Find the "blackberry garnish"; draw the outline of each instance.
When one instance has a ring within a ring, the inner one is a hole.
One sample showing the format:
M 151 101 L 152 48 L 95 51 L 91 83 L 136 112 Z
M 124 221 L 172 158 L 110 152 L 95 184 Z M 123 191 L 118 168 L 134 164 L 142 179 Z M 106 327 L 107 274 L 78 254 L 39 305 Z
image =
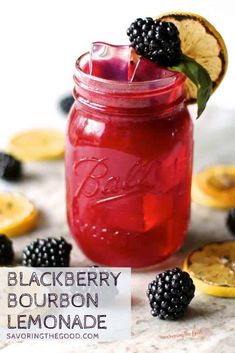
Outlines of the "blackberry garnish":
M 230 209 L 227 216 L 226 223 L 227 227 L 231 233 L 232 234 L 235 236 L 235 208 L 231 209 Z
M 70 253 L 72 249 L 71 244 L 67 243 L 65 239 L 61 237 L 62 238 L 54 238 L 38 239 L 32 242 L 24 249 L 22 262 L 24 266 L 39 267 L 68 267 L 70 259 Z
M 176 26 L 171 22 L 159 21 L 148 17 L 144 19 L 139 18 L 131 24 L 127 31 L 131 44 L 131 46 L 135 49 L 136 53 L 154 62 L 164 66 L 171 66 L 176 65 L 179 63 L 181 56 L 181 48 L 180 43 L 179 32 Z
M 22 175 L 22 163 L 18 160 L 9 154 L 1 152 L 0 153 L 0 178 L 2 178 L 9 181 L 16 181 L 20 179 Z
M 74 97 L 71 95 L 69 95 L 61 99 L 59 103 L 59 107 L 60 107 L 64 114 L 68 114 L 74 102 Z
M 6 236 L 1 234 L 0 235 L 0 266 L 4 266 L 9 265 L 11 264 L 14 257 L 14 253 L 11 240 Z
M 192 280 L 187 272 L 185 272 L 178 268 L 174 268 L 174 269 L 166 271 L 157 275 L 155 280 L 150 283 L 148 287 L 147 294 L 151 308 L 151 312 L 152 316 L 156 316 L 162 319 L 176 320 L 182 317 L 193 297 L 194 297 L 195 287 Z

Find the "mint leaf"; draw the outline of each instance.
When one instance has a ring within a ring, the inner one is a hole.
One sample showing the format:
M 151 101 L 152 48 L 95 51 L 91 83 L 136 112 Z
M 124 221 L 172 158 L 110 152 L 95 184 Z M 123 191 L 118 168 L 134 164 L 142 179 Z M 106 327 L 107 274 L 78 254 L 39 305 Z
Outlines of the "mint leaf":
M 177 71 L 182 72 L 196 85 L 197 89 L 197 106 L 198 104 L 197 119 L 201 115 L 205 108 L 208 100 L 209 99 L 212 92 L 212 82 L 210 77 L 208 73 L 201 65 L 191 58 L 188 57 L 184 55 L 182 55 L 180 63 L 178 65 L 168 68 Z

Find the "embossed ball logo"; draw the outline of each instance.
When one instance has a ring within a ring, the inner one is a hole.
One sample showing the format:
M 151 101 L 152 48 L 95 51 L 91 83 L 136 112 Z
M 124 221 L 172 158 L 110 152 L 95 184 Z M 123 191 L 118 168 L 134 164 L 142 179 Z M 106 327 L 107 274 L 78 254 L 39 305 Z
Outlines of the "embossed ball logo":
M 118 175 L 110 175 L 108 158 L 106 158 L 85 157 L 74 163 L 74 171 L 79 177 L 81 166 L 85 168 L 88 172 L 86 176 L 82 179 L 76 192 L 75 197 L 78 197 L 82 195 L 88 198 L 100 195 L 103 196 L 98 202 L 108 201 L 107 196 L 116 196 L 116 198 L 126 197 L 129 193 L 136 192 L 145 192 L 151 189 L 154 185 L 150 179 L 150 175 L 156 171 L 156 161 L 148 161 L 139 159 L 132 164 L 127 171 L 125 178 L 123 179 Z

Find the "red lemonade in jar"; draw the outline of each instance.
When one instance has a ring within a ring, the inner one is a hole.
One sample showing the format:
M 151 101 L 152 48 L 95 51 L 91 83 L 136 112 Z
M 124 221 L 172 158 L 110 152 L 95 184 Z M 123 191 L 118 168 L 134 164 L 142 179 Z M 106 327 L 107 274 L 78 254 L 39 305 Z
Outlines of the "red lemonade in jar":
M 66 143 L 67 216 L 71 232 L 82 250 L 91 260 L 97 263 L 113 266 L 145 267 L 161 261 L 169 256 L 181 246 L 184 240 L 189 222 L 193 140 L 192 135 L 192 123 L 184 99 L 184 75 L 168 70 L 142 58 L 136 63 L 130 62 L 131 49 L 127 46 L 114 47 L 102 43 L 92 54 L 88 53 L 79 58 L 76 65 L 74 97 L 75 102 L 70 112 Z M 102 46 L 106 46 L 106 52 L 100 53 Z M 118 55 L 121 48 L 122 54 Z

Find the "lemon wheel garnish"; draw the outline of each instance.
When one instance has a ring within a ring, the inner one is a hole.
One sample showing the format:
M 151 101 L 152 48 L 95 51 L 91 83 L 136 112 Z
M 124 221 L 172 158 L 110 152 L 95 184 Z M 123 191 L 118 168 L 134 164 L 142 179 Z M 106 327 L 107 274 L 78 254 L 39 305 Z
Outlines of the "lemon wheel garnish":
M 222 37 L 212 24 L 210 23 L 204 18 L 196 14 L 184 12 L 170 12 L 160 16 L 159 19 L 166 21 L 173 22 L 179 30 L 181 42 L 181 49 L 183 54 L 195 60 L 206 69 L 209 74 L 213 84 L 213 91 L 217 88 L 224 76 L 227 69 L 228 61 L 228 56 L 226 46 Z M 197 89 L 193 82 L 187 77 L 185 84 L 186 94 L 186 98 L 188 102 L 194 103 L 197 96 Z
M 14 236 L 23 234 L 34 228 L 37 218 L 37 211 L 35 207 L 32 202 L 22 195 L 8 192 L 0 192 L 0 233 L 4 234 L 8 236 Z
M 35 129 L 20 133 L 12 137 L 9 143 L 8 152 L 15 156 L 17 158 L 24 161 L 30 161 L 45 160 L 61 158 L 64 153 L 64 135 L 62 132 L 52 129 Z
M 207 244 L 189 254 L 185 260 L 184 265 L 184 270 L 188 272 L 192 278 L 196 288 L 207 294 L 222 297 L 235 297 L 235 241 L 216 242 Z
M 192 198 L 195 202 L 206 206 L 220 208 L 230 208 L 235 207 L 235 166 L 231 165 L 219 165 L 215 166 L 212 166 L 204 170 L 197 174 L 193 177 L 192 188 Z

